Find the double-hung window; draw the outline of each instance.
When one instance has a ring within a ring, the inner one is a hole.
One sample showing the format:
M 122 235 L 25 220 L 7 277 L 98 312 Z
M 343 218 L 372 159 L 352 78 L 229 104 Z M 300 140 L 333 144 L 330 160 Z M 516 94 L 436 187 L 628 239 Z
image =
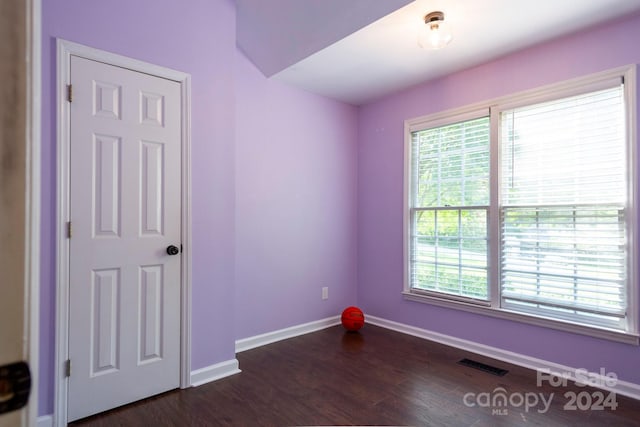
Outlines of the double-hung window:
M 634 249 L 635 235 L 635 168 L 633 124 L 635 120 L 634 68 L 625 68 L 453 111 L 406 121 L 405 158 L 405 294 L 409 299 L 429 302 L 627 341 L 637 340 L 637 302 Z
M 410 279 L 413 290 L 434 294 L 442 293 L 453 299 L 483 301 L 488 299 L 488 233 L 487 224 L 490 190 L 490 162 L 489 147 L 490 119 L 487 108 L 448 119 L 442 124 L 436 124 L 425 129 L 411 132 L 412 184 L 410 262 Z

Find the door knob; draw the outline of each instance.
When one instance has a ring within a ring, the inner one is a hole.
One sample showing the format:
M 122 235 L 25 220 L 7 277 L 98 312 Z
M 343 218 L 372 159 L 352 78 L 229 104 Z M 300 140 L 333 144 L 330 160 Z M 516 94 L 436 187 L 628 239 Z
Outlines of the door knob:
M 169 245 L 166 250 L 167 254 L 170 255 L 177 255 L 180 251 L 181 250 L 177 247 L 173 245 Z

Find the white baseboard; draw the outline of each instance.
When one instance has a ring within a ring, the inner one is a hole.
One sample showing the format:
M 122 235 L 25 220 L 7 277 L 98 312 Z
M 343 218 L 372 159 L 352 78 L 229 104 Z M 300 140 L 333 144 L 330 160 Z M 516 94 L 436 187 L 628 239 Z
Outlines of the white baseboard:
M 567 376 L 569 380 L 575 381 L 579 375 L 584 379 L 584 371 L 577 373 L 580 368 L 570 367 L 517 353 L 454 337 L 428 330 L 369 315 L 365 315 L 367 323 L 439 343 L 513 364 L 534 370 L 548 370 L 553 373 Z M 640 385 L 618 379 L 613 387 L 606 386 L 606 379 L 598 373 L 589 373 L 589 378 L 595 379 L 593 384 L 603 384 L 599 388 L 635 399 L 640 400 Z
M 36 426 L 39 427 L 53 427 L 53 416 L 51 415 L 46 415 L 42 416 L 39 416 L 37 419 Z
M 236 340 L 235 345 L 236 353 L 241 352 L 265 345 L 282 340 L 313 332 L 340 324 L 340 316 L 334 316 L 332 317 L 323 319 L 282 329 L 251 337 Z
M 239 364 L 237 359 L 232 359 L 192 371 L 190 377 L 190 383 L 192 387 L 196 387 L 222 378 L 242 372 L 239 368 Z

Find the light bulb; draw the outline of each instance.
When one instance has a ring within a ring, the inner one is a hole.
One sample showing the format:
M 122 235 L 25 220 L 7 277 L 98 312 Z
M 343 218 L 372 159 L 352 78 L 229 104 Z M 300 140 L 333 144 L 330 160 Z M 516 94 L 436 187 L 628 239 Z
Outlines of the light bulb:
M 441 12 L 434 12 L 425 16 L 425 27 L 420 32 L 418 39 L 418 43 L 422 48 L 437 49 L 441 49 L 452 41 L 453 38 L 450 26 L 444 20 L 444 14 Z

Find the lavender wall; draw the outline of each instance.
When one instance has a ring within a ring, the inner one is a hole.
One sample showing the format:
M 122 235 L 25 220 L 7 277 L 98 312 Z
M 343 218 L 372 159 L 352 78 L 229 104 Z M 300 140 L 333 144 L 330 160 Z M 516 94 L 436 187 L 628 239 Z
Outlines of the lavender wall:
M 601 367 L 616 373 L 623 380 L 640 383 L 640 372 L 637 368 L 640 352 L 638 347 L 528 325 L 404 300 L 401 296 L 402 286 L 403 120 L 449 109 L 627 64 L 640 62 L 640 50 L 636 47 L 640 36 L 640 15 L 516 53 L 471 69 L 426 83 L 362 107 L 359 116 L 358 179 L 358 284 L 358 301 L 367 313 L 422 328 L 578 368 L 597 370 Z
M 236 54 L 236 274 L 236 338 L 243 338 L 339 314 L 345 306 L 356 302 L 356 138 L 357 111 L 355 107 L 305 92 L 265 78 L 243 54 Z M 329 300 L 321 300 L 322 286 L 329 286 Z
M 190 0 L 188 8 L 181 2 L 169 0 L 47 0 L 42 2 L 42 77 L 42 226 L 40 382 L 39 386 L 40 414 L 53 413 L 53 377 L 55 309 L 56 128 L 55 119 L 56 103 L 55 86 L 56 72 L 55 41 L 57 37 L 192 74 L 193 280 L 193 327 L 192 368 L 195 369 L 234 358 L 233 304 L 234 294 L 234 152 L 235 124 L 233 82 L 235 46 L 235 8 L 232 0 Z
M 47 0 L 43 1 L 42 216 L 40 415 L 53 413 L 53 376 L 55 308 L 55 208 L 56 204 L 55 37 L 59 37 L 192 74 L 193 209 L 193 330 L 192 369 L 234 358 L 234 340 L 334 315 L 347 305 L 357 302 L 370 314 L 568 365 L 596 370 L 602 365 L 627 380 L 640 383 L 640 372 L 635 369 L 639 348 L 402 300 L 402 120 L 617 66 L 640 61 L 634 42 L 640 37 L 640 17 L 538 47 L 397 94 L 357 109 L 265 79 L 235 47 L 235 10 L 232 0 L 192 0 L 187 8 L 172 0 Z M 329 301 L 320 300 L 322 286 L 330 287 Z

